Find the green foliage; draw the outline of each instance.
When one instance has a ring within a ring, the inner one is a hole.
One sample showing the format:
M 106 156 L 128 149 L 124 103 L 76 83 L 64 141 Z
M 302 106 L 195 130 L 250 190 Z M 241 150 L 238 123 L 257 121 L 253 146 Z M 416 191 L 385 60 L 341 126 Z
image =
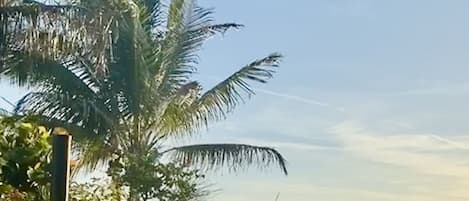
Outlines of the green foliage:
M 48 196 L 44 192 L 49 185 L 51 177 L 50 170 L 50 155 L 51 151 L 50 140 L 50 136 L 45 128 L 32 123 L 28 123 L 11 118 L 0 118 L 0 195 L 3 195 L 23 193 L 28 199 L 37 200 Z
M 201 183 L 204 177 L 200 172 L 186 167 L 182 167 L 172 163 L 166 164 L 155 162 L 155 158 L 151 155 L 147 156 L 143 156 L 128 154 L 126 154 L 113 160 L 109 164 L 110 168 L 108 174 L 114 181 L 133 188 L 130 189 L 130 194 L 140 198 L 143 200 L 150 200 L 156 198 L 160 201 L 187 201 L 194 200 L 201 197 L 206 193 L 203 189 Z
M 108 180 L 103 181 L 101 177 L 100 179 L 95 178 L 89 183 L 79 183 L 73 182 L 70 187 L 71 190 L 69 194 L 69 200 L 72 201 L 124 201 L 128 197 L 125 192 L 121 189 Z
M 155 198 L 161 201 L 188 201 L 201 197 L 204 193 L 199 185 L 203 176 L 197 171 L 171 164 L 155 163 L 155 157 L 151 155 L 141 157 L 137 155 L 125 154 L 109 162 L 108 174 L 112 180 L 110 181 L 103 178 L 95 179 L 88 183 L 72 183 L 70 189 L 70 201 L 99 201 L 103 200 L 116 201 L 126 200 L 129 196 L 127 190 L 129 186 L 135 186 L 132 193 L 144 200 Z M 32 119 L 19 119 L 11 117 L 0 117 L 0 200 L 44 201 L 49 199 L 49 192 L 51 177 L 50 171 L 51 153 L 50 135 L 45 128 L 32 123 Z

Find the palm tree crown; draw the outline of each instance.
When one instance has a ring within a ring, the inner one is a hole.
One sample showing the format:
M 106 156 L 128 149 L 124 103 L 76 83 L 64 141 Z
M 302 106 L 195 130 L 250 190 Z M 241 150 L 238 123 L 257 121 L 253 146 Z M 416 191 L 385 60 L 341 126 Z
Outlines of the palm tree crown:
M 212 18 L 212 10 L 199 7 L 194 0 L 172 0 L 165 4 L 157 0 L 84 0 L 58 5 L 27 1 L 6 0 L 0 3 L 0 76 L 5 77 L 17 84 L 33 87 L 33 91 L 22 98 L 14 111 L 19 114 L 36 115 L 45 125 L 65 127 L 74 134 L 83 164 L 92 167 L 109 158 L 116 152 L 126 152 L 144 154 L 168 155 L 176 161 L 189 162 L 199 167 L 211 168 L 226 165 L 234 170 L 254 163 L 263 167 L 275 164 L 286 174 L 285 160 L 275 149 L 241 144 L 211 144 L 174 147 L 164 151 L 158 150 L 161 143 L 170 138 L 190 135 L 214 121 L 222 120 L 239 104 L 254 94 L 249 82 L 265 83 L 271 78 L 281 58 L 280 54 L 275 53 L 246 65 L 208 90 L 204 89 L 198 82 L 191 79 L 198 62 L 197 52 L 205 41 L 215 34 L 242 27 L 235 23 L 215 24 Z

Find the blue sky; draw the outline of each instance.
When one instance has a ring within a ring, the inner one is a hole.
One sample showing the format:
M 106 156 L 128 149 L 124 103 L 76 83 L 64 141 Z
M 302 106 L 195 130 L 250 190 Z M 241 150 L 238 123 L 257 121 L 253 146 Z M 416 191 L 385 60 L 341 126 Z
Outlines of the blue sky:
M 252 170 L 233 175 L 218 173 L 211 174 L 211 180 L 220 191 L 212 196 L 212 200 L 235 201 L 257 200 L 262 201 L 273 201 L 277 193 L 281 193 L 278 201 L 438 201 L 468 201 L 469 171 L 469 127 L 467 123 L 469 112 L 469 67 L 469 1 L 405 0 L 382 1 L 368 0 L 295 0 L 289 1 L 255 0 L 225 1 L 199 0 L 200 5 L 216 8 L 216 19 L 220 22 L 237 22 L 247 25 L 243 30 L 228 33 L 223 37 L 217 37 L 209 41 L 201 53 L 201 62 L 198 76 L 207 87 L 253 60 L 274 52 L 280 52 L 286 56 L 276 77 L 268 85 L 256 85 L 258 94 L 223 122 L 216 123 L 208 130 L 188 142 L 233 142 L 272 146 L 281 151 L 289 161 L 290 176 L 285 177 L 275 169 L 262 172 Z M 4 83 L 0 88 L 1 95 L 11 100 L 17 100 L 25 91 L 7 87 Z

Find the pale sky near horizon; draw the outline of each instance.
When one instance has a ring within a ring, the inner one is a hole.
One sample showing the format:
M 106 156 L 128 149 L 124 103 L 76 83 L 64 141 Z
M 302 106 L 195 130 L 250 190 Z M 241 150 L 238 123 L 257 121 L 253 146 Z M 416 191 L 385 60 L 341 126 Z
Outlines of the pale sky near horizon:
M 231 1 L 199 0 L 200 5 L 215 8 L 217 22 L 237 22 L 247 25 L 242 30 L 228 33 L 223 37 L 216 37 L 209 41 L 200 54 L 201 60 L 198 77 L 207 86 L 228 75 L 244 64 L 273 52 L 284 53 L 285 58 L 274 79 L 266 85 L 255 85 L 258 93 L 225 121 L 213 124 L 211 129 L 186 142 L 233 142 L 276 147 L 289 161 L 289 176 L 283 176 L 276 168 L 265 172 L 252 170 L 233 175 L 216 173 L 210 175 L 210 180 L 219 191 L 210 197 L 214 201 L 274 201 L 278 192 L 281 201 L 469 201 L 469 122 L 469 106 L 469 34 L 469 1 L 461 0 L 301 0 L 281 1 L 277 0 Z M 25 92 L 9 87 L 5 83 L 0 85 L 0 95 L 16 101 Z

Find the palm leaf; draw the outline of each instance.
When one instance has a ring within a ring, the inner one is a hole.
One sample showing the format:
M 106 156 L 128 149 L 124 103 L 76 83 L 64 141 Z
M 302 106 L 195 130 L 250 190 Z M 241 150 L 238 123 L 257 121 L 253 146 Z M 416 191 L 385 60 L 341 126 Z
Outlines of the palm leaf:
M 274 72 L 274 68 L 277 67 L 282 55 L 274 53 L 262 59 L 255 61 L 236 72 L 221 82 L 211 89 L 207 91 L 197 100 L 191 105 L 197 113 L 197 120 L 205 124 L 210 120 L 219 120 L 225 118 L 226 114 L 232 111 L 239 103 L 243 103 L 245 100 L 255 93 L 248 82 L 249 81 L 253 81 L 262 83 L 266 83 L 268 79 L 272 78 Z
M 173 148 L 161 153 L 163 154 L 170 153 L 172 159 L 183 163 L 187 165 L 193 165 L 202 168 L 211 169 L 223 167 L 227 167 L 231 170 L 238 170 L 250 165 L 255 165 L 261 168 L 264 168 L 273 165 L 278 166 L 284 174 L 288 174 L 286 167 L 286 161 L 280 153 L 273 148 L 254 146 L 242 144 L 203 144 L 199 145 L 190 145 Z
M 1 6 L 0 9 L 0 33 L 2 37 L 1 44 L 3 48 L 8 48 L 8 45 L 12 43 L 21 44 L 31 49 L 37 47 L 34 44 L 44 36 L 39 33 L 46 29 L 50 33 L 56 33 L 57 37 L 50 35 L 49 41 L 61 40 L 63 35 L 59 34 L 60 33 L 66 34 L 67 38 L 79 40 L 83 42 L 90 38 L 84 38 L 85 34 L 80 34 L 79 30 L 85 26 L 86 12 L 81 11 L 82 8 L 74 5 L 49 5 L 33 3 L 20 3 L 22 4 L 11 6 Z M 64 27 L 68 27 L 67 31 L 63 31 Z
M 30 86 L 40 87 L 48 90 L 52 90 L 55 88 L 60 88 L 62 92 L 66 92 L 70 93 L 78 91 L 82 94 L 89 96 L 95 94 L 99 80 L 94 76 L 85 60 L 78 57 L 69 57 L 61 61 L 40 58 L 42 56 L 38 54 L 29 54 L 17 51 L 12 53 L 10 57 L 6 60 L 5 60 L 8 67 L 1 73 L 11 81 L 20 85 L 28 84 Z
M 160 135 L 191 134 L 202 127 L 206 127 L 210 121 L 221 120 L 239 104 L 244 102 L 246 98 L 249 98 L 254 92 L 248 82 L 249 81 L 264 83 L 273 76 L 274 68 L 277 67 L 282 57 L 280 54 L 274 53 L 262 59 L 255 61 L 236 72 L 203 94 L 198 99 L 197 97 L 201 87 L 197 82 L 190 82 L 180 87 L 170 99 L 168 104 L 166 104 L 158 122 L 155 127 L 160 133 Z M 190 101 L 185 101 L 181 102 L 181 97 L 188 97 Z M 191 90 L 187 90 L 189 85 Z
M 94 130 L 89 130 L 86 126 L 82 125 L 80 126 L 74 123 L 60 119 L 55 118 L 41 115 L 28 115 L 27 117 L 38 124 L 46 127 L 52 129 L 56 127 L 58 127 L 65 128 L 73 137 L 75 142 L 76 141 L 81 143 L 83 142 L 92 141 L 96 141 L 100 136 L 96 134 Z M 15 116 L 21 117 L 23 116 L 17 114 Z
M 230 29 L 234 29 L 242 27 L 242 25 L 233 23 L 217 24 L 212 24 L 213 20 L 211 17 L 213 11 L 209 9 L 205 9 L 195 6 L 194 0 L 173 0 L 169 8 L 169 12 L 167 22 L 167 32 L 161 42 L 160 62 L 154 69 L 152 73 L 159 84 L 159 90 L 166 95 L 173 93 L 180 87 L 189 81 L 189 76 L 196 71 L 195 65 L 198 63 L 198 57 L 196 53 L 207 39 L 211 36 L 217 33 L 223 33 Z
M 0 109 L 0 117 L 7 116 L 11 114 L 11 112 L 5 109 L 1 108 Z
M 221 24 L 212 24 L 204 26 L 192 31 L 193 33 L 206 34 L 206 36 L 211 36 L 217 34 L 217 33 L 224 34 L 229 30 L 232 29 L 239 29 L 243 27 L 244 27 L 244 25 L 235 23 L 225 23 Z
M 78 159 L 77 170 L 83 170 L 86 172 L 90 172 L 94 170 L 98 167 L 106 165 L 106 164 L 112 156 L 114 150 L 107 144 L 102 143 L 103 139 L 99 140 L 82 142 L 74 145 L 73 149 L 77 155 Z
M 98 73 L 106 69 L 108 61 L 109 50 L 112 43 L 111 33 L 115 24 L 113 20 L 115 12 L 112 12 L 112 8 L 107 12 L 101 12 L 102 9 L 91 9 L 78 5 L 73 4 L 69 5 L 48 5 L 34 1 L 28 3 L 6 4 L 0 7 L 0 55 L 4 57 L 9 55 L 9 51 L 23 51 L 27 53 L 34 52 L 41 55 L 43 58 L 54 59 L 63 58 L 64 55 L 82 55 L 83 52 L 92 52 L 94 70 Z

